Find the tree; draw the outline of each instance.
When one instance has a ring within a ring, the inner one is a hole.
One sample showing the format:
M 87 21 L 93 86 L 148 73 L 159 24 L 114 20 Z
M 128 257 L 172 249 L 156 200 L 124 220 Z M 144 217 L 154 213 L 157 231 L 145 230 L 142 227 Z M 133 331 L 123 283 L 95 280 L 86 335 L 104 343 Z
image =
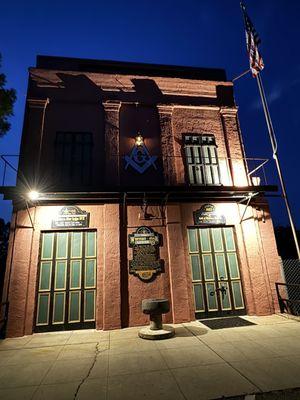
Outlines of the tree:
M 0 73 L 0 138 L 4 136 L 9 130 L 12 125 L 8 122 L 8 118 L 13 115 L 13 106 L 16 100 L 16 93 L 15 89 L 5 89 L 6 81 L 6 77 L 4 73 Z M 0 53 L 0 66 L 1 68 L 1 63 L 2 57 Z

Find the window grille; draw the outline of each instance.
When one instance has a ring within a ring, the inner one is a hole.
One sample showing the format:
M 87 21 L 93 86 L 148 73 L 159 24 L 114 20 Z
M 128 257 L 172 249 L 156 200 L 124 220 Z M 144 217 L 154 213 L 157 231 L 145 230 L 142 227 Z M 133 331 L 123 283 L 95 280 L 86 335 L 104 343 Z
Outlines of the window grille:
M 197 185 L 220 185 L 220 174 L 216 143 L 214 135 L 203 135 L 193 136 L 187 135 L 184 137 L 185 157 L 186 157 L 187 173 L 190 184 Z
M 87 186 L 91 184 L 92 176 L 92 158 L 93 140 L 92 133 L 80 132 L 56 132 L 55 151 L 55 166 L 56 178 L 60 184 L 67 185 L 85 185 Z

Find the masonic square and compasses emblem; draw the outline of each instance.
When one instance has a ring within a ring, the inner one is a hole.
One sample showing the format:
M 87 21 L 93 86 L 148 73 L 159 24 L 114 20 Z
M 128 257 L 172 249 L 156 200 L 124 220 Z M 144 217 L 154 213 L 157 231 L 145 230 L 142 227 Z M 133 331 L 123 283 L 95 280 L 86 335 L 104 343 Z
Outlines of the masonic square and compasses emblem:
M 157 156 L 151 156 L 145 144 L 142 135 L 138 134 L 135 139 L 135 144 L 129 156 L 127 154 L 125 157 L 126 164 L 124 169 L 127 169 L 129 165 L 133 168 L 139 173 L 142 174 L 151 166 L 157 169 L 155 162 L 157 160 Z

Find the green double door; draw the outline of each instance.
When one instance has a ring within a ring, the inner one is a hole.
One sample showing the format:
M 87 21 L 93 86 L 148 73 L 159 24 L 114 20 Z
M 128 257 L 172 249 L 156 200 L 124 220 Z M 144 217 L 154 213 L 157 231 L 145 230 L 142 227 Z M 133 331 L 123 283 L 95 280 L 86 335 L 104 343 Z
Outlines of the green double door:
M 215 228 L 194 228 L 188 229 L 189 252 L 196 317 L 212 317 L 239 314 L 244 314 L 245 310 L 240 272 L 233 227 L 217 227 Z
M 95 326 L 96 290 L 96 231 L 77 231 L 67 232 L 46 232 L 41 234 L 41 249 L 38 273 L 36 307 L 35 330 L 37 332 L 56 330 L 62 330 L 86 328 L 91 328 Z

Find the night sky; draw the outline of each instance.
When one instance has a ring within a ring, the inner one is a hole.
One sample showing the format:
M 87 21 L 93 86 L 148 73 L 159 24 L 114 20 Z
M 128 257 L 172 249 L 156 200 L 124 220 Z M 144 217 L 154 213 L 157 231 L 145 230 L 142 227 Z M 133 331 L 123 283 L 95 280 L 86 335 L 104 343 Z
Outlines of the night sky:
M 82 1 L 58 1 L 54 0 L 32 1 L 5 1 L 1 3 L 0 24 L 0 51 L 2 55 L 2 71 L 7 75 L 7 87 L 14 87 L 17 91 L 18 100 L 15 106 L 15 115 L 11 119 L 12 129 L 0 142 L 0 154 L 18 154 L 21 134 L 27 85 L 28 67 L 35 66 L 37 54 L 70 57 L 204 67 L 218 67 L 225 68 L 229 81 L 248 69 L 243 22 L 238 0 L 170 0 L 150 1 L 146 0 Z M 296 225 L 300 229 L 299 184 L 300 117 L 298 94 L 300 87 L 300 54 L 299 49 L 300 27 L 300 0 L 245 0 L 249 15 L 262 40 L 260 49 L 265 63 L 265 70 L 261 73 L 279 146 L 279 156 Z M 239 109 L 239 116 L 247 157 L 272 158 L 272 152 L 255 79 L 249 74 L 235 82 L 235 96 Z M 270 199 L 274 223 L 286 225 L 288 221 L 282 198 Z M 0 217 L 10 220 L 11 207 L 9 202 L 0 201 Z M 271 165 L 267 169 L 268 183 L 278 183 Z

